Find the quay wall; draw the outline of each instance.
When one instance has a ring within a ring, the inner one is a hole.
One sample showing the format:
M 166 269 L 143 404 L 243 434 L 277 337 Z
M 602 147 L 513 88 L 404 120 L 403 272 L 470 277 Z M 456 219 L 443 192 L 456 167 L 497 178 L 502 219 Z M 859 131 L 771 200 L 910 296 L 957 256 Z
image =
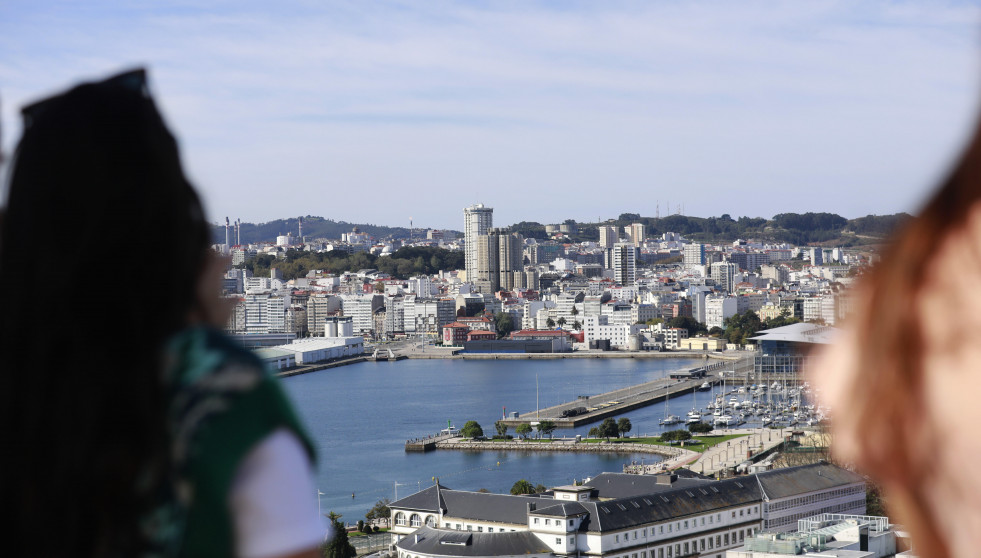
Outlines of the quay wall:
M 713 359 L 733 361 L 745 358 L 745 354 L 738 354 L 730 355 L 690 351 L 674 352 L 640 351 L 633 352 L 623 351 L 597 351 L 595 352 L 536 353 L 463 353 L 457 352 L 440 354 L 436 353 L 411 353 L 404 355 L 410 359 L 451 359 L 474 360 L 532 360 L 565 359 L 614 358 L 635 359 L 653 359 L 672 358 Z
M 363 355 L 361 356 L 353 357 L 331 362 L 308 365 L 302 365 L 286 370 L 276 372 L 275 377 L 287 377 L 300 375 L 321 370 L 367 361 L 367 356 Z
M 683 449 L 643 444 L 623 443 L 582 443 L 556 442 L 512 441 L 508 442 L 500 441 L 461 441 L 453 440 L 438 442 L 435 448 L 443 450 L 484 451 L 541 451 L 587 453 L 610 453 L 627 454 L 638 453 L 653 454 L 668 458 L 676 457 L 686 453 L 695 453 Z

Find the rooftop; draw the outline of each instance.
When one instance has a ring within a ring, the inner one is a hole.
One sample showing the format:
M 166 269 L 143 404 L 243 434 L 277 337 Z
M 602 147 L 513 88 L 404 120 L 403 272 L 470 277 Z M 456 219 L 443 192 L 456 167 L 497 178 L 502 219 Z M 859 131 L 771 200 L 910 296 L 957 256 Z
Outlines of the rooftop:
M 798 323 L 761 331 L 755 336 L 748 339 L 759 342 L 766 341 L 777 341 L 816 344 L 830 344 L 838 330 L 832 327 L 816 325 L 809 323 Z

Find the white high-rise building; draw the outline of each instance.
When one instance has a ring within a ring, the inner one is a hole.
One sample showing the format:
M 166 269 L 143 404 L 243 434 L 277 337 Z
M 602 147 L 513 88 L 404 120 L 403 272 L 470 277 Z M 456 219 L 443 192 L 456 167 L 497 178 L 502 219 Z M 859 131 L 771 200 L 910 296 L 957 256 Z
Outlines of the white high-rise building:
M 695 266 L 705 265 L 706 261 L 704 245 L 699 243 L 693 243 L 689 244 L 686 244 L 683 249 L 683 261 L 684 265 Z
M 643 223 L 634 223 L 629 226 L 629 235 L 631 240 L 635 246 L 641 246 L 646 239 L 645 226 Z
M 632 243 L 616 243 L 612 249 L 612 268 L 614 272 L 614 280 L 622 286 L 633 285 L 636 279 L 637 248 Z
M 728 262 L 718 262 L 711 264 L 711 277 L 715 282 L 717 289 L 726 293 L 730 293 L 734 290 L 735 282 L 735 274 L 738 270 L 738 265 Z
M 610 249 L 618 240 L 618 236 L 617 227 L 613 226 L 599 226 L 599 245 L 605 249 Z
M 476 278 L 477 258 L 477 240 L 479 236 L 486 235 L 488 230 L 493 224 L 493 209 L 482 204 L 476 204 L 464 209 L 465 224 L 464 228 L 465 252 L 465 268 L 467 276 L 467 280 L 472 282 Z

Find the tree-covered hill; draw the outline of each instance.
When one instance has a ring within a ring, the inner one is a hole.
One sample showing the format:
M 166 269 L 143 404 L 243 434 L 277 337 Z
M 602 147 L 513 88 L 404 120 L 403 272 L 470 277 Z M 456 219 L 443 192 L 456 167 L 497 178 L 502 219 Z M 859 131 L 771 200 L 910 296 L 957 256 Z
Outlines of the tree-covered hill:
M 389 256 L 377 256 L 364 252 L 352 254 L 336 250 L 328 252 L 307 252 L 296 250 L 289 250 L 283 259 L 278 260 L 272 255 L 260 255 L 250 259 L 236 267 L 247 268 L 257 277 L 268 277 L 270 267 L 278 268 L 286 280 L 305 277 L 309 270 L 323 270 L 336 275 L 347 271 L 355 272 L 362 269 L 377 269 L 399 279 L 407 279 L 414 275 L 433 275 L 440 271 L 460 269 L 464 268 L 464 256 L 462 252 L 433 247 L 403 247 Z
M 351 232 L 356 227 L 362 232 L 379 239 L 391 236 L 408 239 L 410 231 L 407 227 L 393 227 L 370 224 L 357 224 L 344 221 L 337 221 L 317 216 L 303 216 L 303 234 L 306 239 L 322 238 L 339 240 L 342 234 Z M 277 236 L 289 233 L 296 236 L 298 232 L 298 218 L 294 217 L 256 224 L 243 222 L 241 226 L 241 240 L 243 244 L 266 242 L 274 242 Z M 214 242 L 223 243 L 225 238 L 224 223 L 212 226 Z M 413 236 L 417 238 L 424 238 L 427 228 L 417 228 L 412 231 Z
M 879 216 L 873 215 L 848 220 L 836 213 L 780 213 L 771 219 L 743 216 L 736 219 L 727 214 L 716 217 L 701 217 L 673 215 L 658 218 L 641 216 L 635 213 L 623 213 L 618 218 L 599 223 L 578 223 L 578 232 L 570 235 L 573 241 L 595 241 L 599 239 L 598 227 L 602 225 L 628 226 L 634 223 L 644 223 L 647 237 L 656 237 L 666 232 L 677 232 L 692 240 L 707 242 L 727 242 L 740 238 L 789 243 L 800 245 L 823 243 L 838 246 L 850 246 L 880 242 L 893 230 L 911 217 L 905 213 Z M 303 221 L 303 234 L 308 239 L 319 238 L 340 239 L 342 234 L 350 232 L 356 227 L 361 231 L 380 239 L 388 237 L 409 238 L 409 228 L 366 224 L 356 224 L 307 215 Z M 242 243 L 273 242 L 278 235 L 289 233 L 296 234 L 298 222 L 295 217 L 257 224 L 242 223 Z M 512 231 L 521 233 L 525 238 L 548 239 L 544 225 L 538 222 L 524 221 L 511 226 Z M 224 242 L 224 226 L 213 226 L 215 242 Z M 415 229 L 412 234 L 417 238 L 424 237 L 425 229 Z M 455 231 L 448 231 L 454 235 L 460 234 Z

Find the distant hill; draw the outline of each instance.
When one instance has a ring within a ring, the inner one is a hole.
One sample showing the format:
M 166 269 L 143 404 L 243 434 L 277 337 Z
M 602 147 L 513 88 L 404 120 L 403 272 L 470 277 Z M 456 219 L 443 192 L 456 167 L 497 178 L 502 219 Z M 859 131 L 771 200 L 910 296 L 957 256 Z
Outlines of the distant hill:
M 578 224 L 580 240 L 599 240 L 598 226 L 603 225 L 614 225 L 622 228 L 633 223 L 644 223 L 648 238 L 667 232 L 679 233 L 690 239 L 705 242 L 732 241 L 739 238 L 791 243 L 799 245 L 816 244 L 826 244 L 836 246 L 851 246 L 877 243 L 883 240 L 896 228 L 912 217 L 905 213 L 881 216 L 871 215 L 850 220 L 836 214 L 826 213 L 784 213 L 776 215 L 771 219 L 756 217 L 741 217 L 734 219 L 727 214 L 717 217 L 704 218 L 679 215 L 672 215 L 660 218 L 642 217 L 637 214 L 626 213 L 604 223 Z M 535 231 L 528 223 L 522 223 L 523 228 Z M 544 235 L 544 225 L 540 230 Z
M 690 239 L 705 242 L 731 241 L 740 238 L 789 243 L 800 245 L 813 244 L 824 244 L 843 247 L 877 243 L 912 216 L 905 213 L 879 216 L 873 215 L 848 220 L 836 213 L 781 213 L 768 220 L 761 217 L 741 217 L 734 219 L 727 214 L 708 218 L 678 215 L 657 218 L 628 213 L 602 223 L 577 223 L 578 233 L 571 235 L 574 241 L 597 241 L 599 237 L 598 227 L 602 225 L 627 226 L 634 223 L 644 223 L 647 237 L 655 237 L 667 232 L 679 233 Z M 356 227 L 361 231 L 380 239 L 388 237 L 408 238 L 410 229 L 403 227 L 391 227 L 369 224 L 357 224 L 306 215 L 303 219 L 303 233 L 306 238 L 340 239 L 342 234 L 350 232 Z M 279 234 L 297 233 L 298 218 L 288 218 L 258 224 L 242 223 L 241 239 L 243 243 L 273 242 Z M 545 224 L 525 221 L 511 226 L 512 230 L 528 238 L 546 239 Z M 215 243 L 224 242 L 224 225 L 213 226 Z M 426 229 L 415 229 L 412 234 L 421 239 Z M 462 234 L 457 231 L 447 231 L 457 235 Z
M 410 230 L 404 227 L 392 227 L 369 224 L 357 224 L 344 221 L 337 221 L 317 216 L 303 216 L 303 234 L 307 239 L 322 238 L 339 240 L 342 234 L 352 232 L 356 226 L 360 231 L 371 235 L 376 238 L 385 238 L 391 236 L 402 238 L 408 238 Z M 241 227 L 241 240 L 243 244 L 266 242 L 274 242 L 277 236 L 289 233 L 296 235 L 298 231 L 298 218 L 286 218 L 258 224 L 242 222 Z M 225 237 L 224 224 L 212 226 L 214 242 L 223 244 Z M 428 229 L 413 229 L 413 237 L 423 237 Z

